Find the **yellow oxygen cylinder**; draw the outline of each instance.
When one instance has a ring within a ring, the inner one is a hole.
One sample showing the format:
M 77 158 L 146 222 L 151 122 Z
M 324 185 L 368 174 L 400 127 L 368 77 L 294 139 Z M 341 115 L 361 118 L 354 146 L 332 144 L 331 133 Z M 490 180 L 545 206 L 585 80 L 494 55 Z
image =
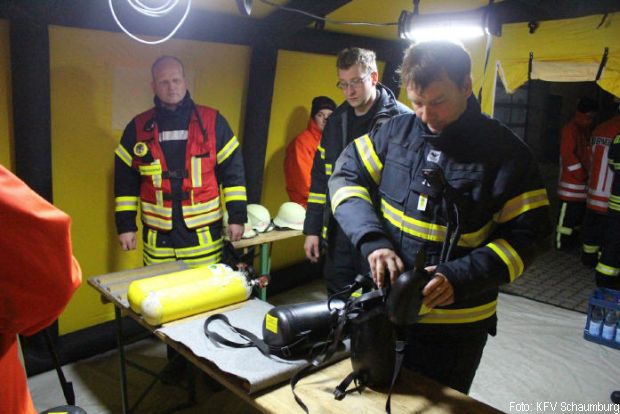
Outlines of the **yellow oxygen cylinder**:
M 218 275 L 233 272 L 233 269 L 226 265 L 222 264 L 212 264 L 191 269 L 175 272 L 134 281 L 129 285 L 128 292 L 128 299 L 131 309 L 137 313 L 141 313 L 140 309 L 143 301 L 148 296 L 150 292 L 157 291 L 171 287 L 191 283 L 204 278 L 208 278 L 214 275 Z

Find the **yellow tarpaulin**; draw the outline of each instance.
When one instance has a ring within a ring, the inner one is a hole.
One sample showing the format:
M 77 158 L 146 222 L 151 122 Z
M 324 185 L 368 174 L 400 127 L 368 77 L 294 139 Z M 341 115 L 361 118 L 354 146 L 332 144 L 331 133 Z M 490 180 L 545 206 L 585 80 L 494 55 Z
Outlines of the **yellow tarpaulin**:
M 530 53 L 533 53 L 532 78 L 558 82 L 594 81 L 606 48 L 608 48 L 608 59 L 598 83 L 600 87 L 616 96 L 620 96 L 620 13 L 611 13 L 603 20 L 603 15 L 596 15 L 581 18 L 541 22 L 537 30 L 530 35 L 527 23 L 505 24 L 502 29 L 502 36 L 494 38 L 484 79 L 482 102 L 483 111 L 491 115 L 494 102 L 496 76 L 500 77 L 507 91 L 511 93 L 528 81 L 528 65 Z

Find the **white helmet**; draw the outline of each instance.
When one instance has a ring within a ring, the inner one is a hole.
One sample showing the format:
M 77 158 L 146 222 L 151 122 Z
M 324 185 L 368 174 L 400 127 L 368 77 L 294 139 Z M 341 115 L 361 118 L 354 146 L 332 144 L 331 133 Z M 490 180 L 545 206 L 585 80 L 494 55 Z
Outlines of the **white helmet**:
M 296 203 L 292 202 L 284 202 L 280 207 L 276 216 L 273 221 L 275 225 L 281 228 L 288 228 L 296 230 L 303 230 L 303 226 L 305 218 L 305 209 L 300 205 Z
M 267 208 L 259 204 L 247 204 L 247 210 L 248 220 L 251 225 L 252 229 L 260 233 L 265 232 L 271 230 L 271 216 Z
M 252 228 L 249 221 L 244 224 L 244 232 L 242 236 L 243 239 L 251 238 L 257 236 L 257 233 Z M 229 218 L 227 211 L 225 211 L 223 215 L 223 219 L 224 231 L 225 235 L 227 233 L 226 230 L 229 226 L 228 220 Z

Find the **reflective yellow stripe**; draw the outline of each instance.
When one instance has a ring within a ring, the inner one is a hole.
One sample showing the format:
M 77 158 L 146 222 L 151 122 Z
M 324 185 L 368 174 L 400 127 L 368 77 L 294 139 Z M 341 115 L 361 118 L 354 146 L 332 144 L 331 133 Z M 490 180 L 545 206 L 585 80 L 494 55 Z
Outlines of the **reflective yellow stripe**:
M 172 208 L 153 204 L 141 200 L 141 209 L 143 213 L 152 214 L 161 216 L 165 218 L 172 218 Z
M 620 275 L 620 268 L 618 268 L 606 265 L 600 262 L 599 262 L 596 267 L 596 271 L 610 277 L 616 277 Z
M 610 195 L 608 203 L 608 209 L 620 212 L 620 196 L 612 195 Z
M 321 235 L 324 240 L 327 240 L 327 233 L 328 229 L 327 226 L 323 226 L 321 230 Z
M 191 217 L 184 217 L 184 220 L 188 228 L 196 228 L 205 226 L 218 220 L 222 219 L 222 213 L 221 209 L 217 209 L 212 212 Z
M 147 232 L 147 243 L 151 245 L 152 246 L 156 246 L 157 238 L 157 231 L 156 231 L 152 229 L 148 229 Z
M 186 216 L 196 215 L 199 214 L 203 214 L 219 208 L 220 206 L 220 199 L 218 195 L 217 197 L 204 203 L 198 203 L 191 205 L 182 205 L 183 214 Z
M 381 177 L 383 166 L 378 156 L 374 150 L 373 144 L 368 135 L 365 135 L 354 140 L 355 145 L 359 156 L 368 172 L 376 184 L 379 184 Z
M 224 202 L 227 203 L 231 201 L 247 201 L 246 188 L 243 186 L 235 186 L 231 187 L 227 187 L 223 188 L 224 198 Z
M 197 188 L 202 187 L 202 179 L 201 164 L 202 166 L 201 158 L 195 157 L 191 157 L 191 167 L 192 187 Z
M 359 186 L 344 186 L 337 190 L 332 198 L 331 202 L 332 212 L 335 212 L 336 208 L 344 201 L 349 198 L 353 197 L 357 197 L 367 201 L 368 203 L 372 205 L 371 199 L 367 189 L 363 187 Z
M 172 223 L 171 219 L 164 219 L 146 214 L 143 210 L 142 218 L 143 222 L 149 227 L 150 227 L 167 231 L 172 229 Z
M 332 175 L 332 171 L 333 169 L 332 164 L 325 163 L 325 173 L 327 176 L 331 176 Z
M 501 211 L 496 214 L 495 220 L 499 223 L 505 223 L 526 212 L 550 204 L 546 193 L 546 189 L 539 189 L 532 191 L 523 193 L 505 203 Z
M 218 164 L 220 164 L 224 162 L 235 150 L 239 145 L 239 143 L 236 136 L 233 136 L 223 148 L 218 152 L 216 157 L 217 163 Z
M 494 251 L 507 266 L 509 273 L 510 281 L 513 281 L 523 273 L 524 268 L 524 264 L 521 258 L 514 248 L 504 239 L 497 239 L 487 245 L 490 249 Z
M 443 242 L 446 236 L 447 228 L 441 225 L 425 222 L 406 215 L 401 211 L 392 206 L 384 199 L 381 200 L 383 216 L 389 223 L 406 233 L 423 239 L 435 242 Z M 495 228 L 495 222 L 490 221 L 478 230 L 470 233 L 462 234 L 457 244 L 462 247 L 473 248 L 480 246 L 489 236 Z
M 158 163 L 153 163 L 155 164 L 145 165 L 140 165 L 139 167 L 139 171 L 141 175 L 151 176 L 154 175 L 161 175 L 162 171 L 161 165 Z
M 132 165 L 132 159 L 133 159 L 131 155 L 123 146 L 119 144 L 115 151 L 115 153 L 119 158 L 122 161 L 128 166 L 131 167 Z
M 155 191 L 156 201 L 157 205 L 162 206 L 163 206 L 164 202 L 163 195 L 163 191 L 161 190 L 157 190 Z
M 583 244 L 582 247 L 582 252 L 590 254 L 597 253 L 599 249 L 599 247 L 600 246 Z
M 221 251 L 211 255 L 204 257 L 193 259 L 183 259 L 183 262 L 187 264 L 190 268 L 194 268 L 202 266 L 207 265 L 215 264 L 221 262 L 222 256 Z
M 310 192 L 309 195 L 308 199 L 308 203 L 325 204 L 326 202 L 326 194 L 314 193 Z
M 201 245 L 208 245 L 212 243 L 212 237 L 210 232 L 210 228 L 207 226 L 197 229 L 196 230 L 200 246 Z
M 318 145 L 317 150 L 320 154 L 320 158 L 324 160 L 325 160 L 325 150 L 322 146 Z
M 196 256 L 201 256 L 210 254 L 217 251 L 221 249 L 223 243 L 222 239 L 220 239 L 207 245 L 201 245 L 189 247 L 184 248 L 174 249 L 177 257 L 183 260 L 187 258 L 192 258 Z
M 158 259 L 171 258 L 175 258 L 175 251 L 173 248 L 159 247 L 146 243 L 144 247 L 145 252 L 149 254 L 152 258 Z
M 138 209 L 139 197 L 131 196 L 123 196 L 115 198 L 115 212 L 128 211 L 137 211 Z
M 488 318 L 494 315 L 496 311 L 497 299 L 489 303 L 475 307 L 459 309 L 433 309 L 428 313 L 424 315 L 419 319 L 418 323 L 427 324 L 456 324 L 477 322 Z

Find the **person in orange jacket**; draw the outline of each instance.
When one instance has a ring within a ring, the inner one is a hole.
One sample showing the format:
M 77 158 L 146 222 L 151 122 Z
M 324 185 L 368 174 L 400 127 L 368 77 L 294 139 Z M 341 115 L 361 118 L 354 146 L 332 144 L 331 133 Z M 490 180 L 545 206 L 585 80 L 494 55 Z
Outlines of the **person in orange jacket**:
M 579 99 L 574 117 L 562 128 L 560 143 L 560 171 L 557 192 L 560 204 L 556 233 L 556 248 L 560 250 L 570 248 L 579 242 L 576 232 L 581 225 L 585 212 L 586 201 L 588 190 L 587 185 L 590 156 L 590 149 L 589 140 L 592 129 L 593 122 L 598 106 L 594 100 L 586 97 Z
M 28 387 L 24 370 L 19 358 L 17 335 L 31 335 L 47 327 L 58 317 L 81 282 L 81 269 L 72 254 L 70 234 L 70 217 L 39 196 L 22 181 L 5 168 L 0 165 L 0 219 L 3 235 L 0 239 L 0 376 L 2 383 L 0 390 L 0 413 L 29 414 L 36 412 Z
M 307 205 L 311 179 L 311 171 L 315 153 L 320 142 L 323 130 L 328 118 L 335 109 L 336 105 L 334 101 L 327 97 L 323 96 L 318 96 L 313 99 L 311 113 L 307 129 L 302 132 L 288 145 L 284 162 L 284 168 L 286 183 L 286 188 L 290 201 L 295 202 L 301 205 L 305 208 Z

